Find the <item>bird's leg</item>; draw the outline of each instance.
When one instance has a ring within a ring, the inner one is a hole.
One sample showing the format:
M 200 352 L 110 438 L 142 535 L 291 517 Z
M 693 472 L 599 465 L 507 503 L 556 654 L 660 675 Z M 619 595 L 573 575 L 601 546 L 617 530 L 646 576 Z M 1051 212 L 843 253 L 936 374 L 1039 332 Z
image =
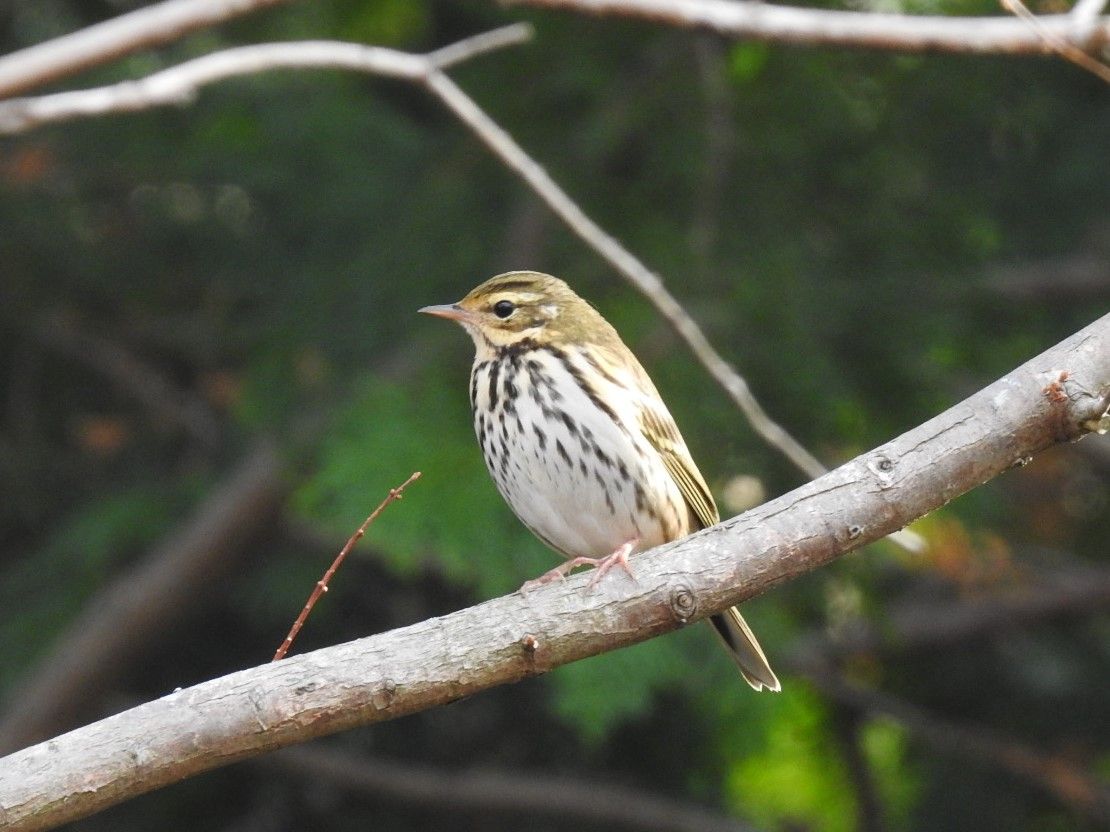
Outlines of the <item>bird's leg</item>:
M 537 578 L 526 581 L 521 587 L 521 591 L 525 592 L 536 587 L 549 583 L 557 579 L 565 580 L 567 574 L 577 567 L 585 565 L 597 566 L 600 559 L 580 556 L 565 561 Z
M 569 559 L 535 579 L 526 581 L 521 588 L 522 593 L 558 579 L 565 580 L 566 575 L 577 567 L 587 565 L 595 567 L 596 573 L 586 588 L 591 588 L 596 585 L 601 578 L 614 567 L 619 565 L 635 580 L 628 562 L 628 557 L 638 542 L 636 538 L 623 544 L 611 554 L 602 558 L 596 558 L 580 556 Z
M 594 564 L 596 571 L 587 588 L 592 589 L 614 566 L 620 566 L 635 582 L 635 578 L 628 561 L 628 557 L 639 541 L 637 537 L 624 543 L 608 556 L 600 559 L 594 559 Z

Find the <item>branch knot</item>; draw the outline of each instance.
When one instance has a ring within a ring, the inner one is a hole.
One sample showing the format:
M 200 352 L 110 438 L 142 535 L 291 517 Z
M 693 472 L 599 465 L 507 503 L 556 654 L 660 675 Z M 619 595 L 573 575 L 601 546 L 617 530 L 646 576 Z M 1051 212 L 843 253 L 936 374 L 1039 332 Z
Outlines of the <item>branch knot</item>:
M 696 593 L 689 587 L 685 585 L 678 585 L 671 593 L 669 600 L 669 606 L 676 620 L 684 624 L 697 612 L 698 604 Z

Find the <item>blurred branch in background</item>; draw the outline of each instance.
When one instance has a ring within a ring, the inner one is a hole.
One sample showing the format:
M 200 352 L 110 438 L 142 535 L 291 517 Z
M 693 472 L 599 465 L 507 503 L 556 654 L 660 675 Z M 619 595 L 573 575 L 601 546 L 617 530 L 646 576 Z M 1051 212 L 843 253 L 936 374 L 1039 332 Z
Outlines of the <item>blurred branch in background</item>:
M 117 389 L 143 406 L 156 425 L 177 427 L 205 449 L 216 447 L 221 431 L 218 419 L 204 400 L 188 391 L 177 387 L 157 369 L 109 338 L 85 330 L 74 317 L 59 312 L 48 317 L 34 333 L 38 341 L 50 349 L 97 372 L 113 384 Z
M 649 791 L 558 774 L 527 774 L 505 771 L 455 771 L 391 759 L 386 760 L 316 744 L 284 750 L 267 758 L 263 765 L 296 774 L 299 780 L 310 779 L 366 795 L 402 801 L 409 805 L 463 812 L 501 813 L 529 818 L 548 817 L 560 820 L 648 832 L 753 832 L 752 826 L 692 804 L 663 797 Z
M 986 286 L 1005 299 L 1030 302 L 1091 303 L 1110 297 L 1110 252 L 1083 251 L 1077 254 L 1048 261 L 1006 265 L 992 268 Z
M 912 734 L 920 742 L 969 759 L 988 763 L 1040 788 L 1071 809 L 1100 823 L 1110 822 L 1110 790 L 1076 760 L 1038 750 L 986 728 L 952 721 L 893 695 L 851 682 L 838 667 L 858 658 L 881 659 L 923 650 L 949 648 L 1056 617 L 1086 616 L 1110 608 L 1110 571 L 1088 569 L 1036 574 L 1029 586 L 974 601 L 896 607 L 880 625 L 862 625 L 839 638 L 813 635 L 799 642 L 780 663 L 791 672 L 807 679 L 833 701 L 860 714 L 891 719 Z M 851 749 L 846 749 L 849 768 L 854 771 L 863 762 L 850 759 Z
M 240 463 L 222 487 L 214 489 L 193 516 L 135 566 L 105 587 L 57 640 L 53 653 L 45 657 L 13 693 L 0 721 L 0 748 L 8 752 L 72 724 L 82 706 L 95 699 L 95 693 L 113 681 L 122 666 L 163 632 L 168 621 L 196 608 L 196 598 L 232 567 L 238 554 L 276 518 L 286 490 L 279 455 L 270 443 L 262 440 Z
M 922 602 L 894 606 L 880 624 L 868 624 L 861 621 L 836 638 L 815 635 L 799 640 L 791 651 L 792 660 L 803 666 L 832 657 L 849 658 L 854 656 L 885 657 L 943 648 L 1034 624 L 1052 618 L 1087 616 L 1110 608 L 1110 569 L 1076 569 L 1037 573 L 1028 584 L 977 599 L 958 602 Z
M 922 51 L 1043 55 L 1055 50 L 1045 42 L 1042 33 L 1030 27 L 1027 22 L 1004 17 L 949 17 L 802 8 L 739 0 L 503 0 L 508 4 L 562 10 L 592 15 L 632 18 L 681 27 L 711 30 L 724 36 L 806 45 L 835 45 L 904 52 Z M 1044 32 L 1084 52 L 1093 52 L 1110 42 L 1110 20 L 1099 18 L 1093 1 L 1080 17 L 1062 13 L 1037 17 Z
M 819 567 L 902 526 L 1050 446 L 1110 428 L 1110 315 L 1105 316 L 943 414 L 799 489 L 688 538 L 638 555 L 637 582 L 604 592 L 585 593 L 586 574 L 527 594 L 518 593 L 390 632 L 232 674 L 172 694 L 0 759 L 0 801 L 11 829 L 38 829 L 83 817 L 128 798 L 211 768 L 307 739 L 424 710 L 668 632 Z M 975 738 L 925 729 L 938 742 L 968 746 Z M 1015 771 L 1037 771 L 1037 762 L 1014 752 L 1008 758 Z M 1046 785 L 1063 793 L 1074 781 L 1056 777 L 1052 770 L 1043 775 Z M 1076 787 L 1074 800 L 1098 801 Z
M 881 795 L 862 743 L 861 730 L 865 723 L 864 715 L 859 710 L 848 707 L 834 700 L 831 715 L 832 731 L 841 749 L 841 755 L 845 762 L 850 781 L 856 794 L 856 832 L 883 832 L 889 828 Z
M 1065 757 L 1033 749 L 1016 741 L 980 727 L 975 727 L 945 719 L 897 697 L 850 682 L 827 666 L 824 670 L 808 665 L 804 674 L 823 693 L 835 701 L 871 716 L 891 718 L 921 742 L 946 752 L 970 759 L 985 761 L 1035 785 L 1065 805 L 1102 826 L 1110 823 L 1110 789 L 1095 776 Z

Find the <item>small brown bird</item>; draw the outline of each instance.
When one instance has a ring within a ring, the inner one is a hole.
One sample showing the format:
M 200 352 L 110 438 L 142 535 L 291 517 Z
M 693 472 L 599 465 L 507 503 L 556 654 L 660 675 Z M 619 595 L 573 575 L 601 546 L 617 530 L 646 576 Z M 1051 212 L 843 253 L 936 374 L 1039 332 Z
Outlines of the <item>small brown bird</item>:
M 456 304 L 424 307 L 421 312 L 458 321 L 471 336 L 477 348 L 469 385 L 477 437 L 488 468 L 500 492 L 521 521 L 543 542 L 568 559 L 530 585 L 550 581 L 583 564 L 597 566 L 595 581 L 616 565 L 628 570 L 627 556 L 685 536 L 719 521 L 716 505 L 670 414 L 646 372 L 610 324 L 561 280 L 535 271 L 513 271 L 489 279 Z M 744 678 L 756 690 L 780 690 L 780 685 L 752 631 L 735 607 L 710 620 Z

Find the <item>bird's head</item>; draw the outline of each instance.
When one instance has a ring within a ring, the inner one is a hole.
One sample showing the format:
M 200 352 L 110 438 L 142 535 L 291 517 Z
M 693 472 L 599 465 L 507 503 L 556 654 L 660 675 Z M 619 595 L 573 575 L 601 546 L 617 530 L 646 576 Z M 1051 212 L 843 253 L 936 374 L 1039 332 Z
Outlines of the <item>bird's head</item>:
M 527 271 L 512 271 L 493 277 L 476 287 L 457 303 L 424 307 L 420 312 L 458 321 L 474 339 L 479 356 L 528 342 L 562 346 L 569 342 L 581 342 L 599 338 L 608 338 L 612 330 L 597 311 L 559 279 L 542 273 Z

